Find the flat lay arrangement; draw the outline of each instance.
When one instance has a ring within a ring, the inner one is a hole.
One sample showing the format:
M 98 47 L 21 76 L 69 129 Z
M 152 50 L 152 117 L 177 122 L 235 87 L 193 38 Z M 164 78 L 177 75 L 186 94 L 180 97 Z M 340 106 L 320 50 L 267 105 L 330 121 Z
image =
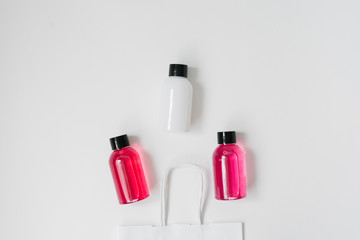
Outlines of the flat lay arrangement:
M 120 235 L 120 239 L 158 239 L 158 237 L 169 239 L 182 239 L 185 237 L 189 239 L 217 239 L 227 236 L 241 239 L 242 235 L 242 223 L 201 225 L 201 221 L 204 192 L 204 182 L 203 171 L 197 166 L 193 164 L 185 163 L 182 165 L 171 167 L 165 172 L 162 182 L 161 193 L 161 227 L 148 226 L 120 227 L 119 231 Z M 236 131 L 217 132 L 217 140 L 219 145 L 215 150 L 213 154 L 213 172 L 215 195 L 216 200 L 235 200 L 245 198 L 247 194 L 245 163 L 244 154 L 242 150 L 236 143 Z M 165 194 L 168 175 L 172 169 L 178 167 L 190 167 L 196 169 L 199 173 L 201 177 L 201 188 L 199 213 L 200 225 L 184 225 L 172 227 L 166 226 Z M 139 155 L 131 146 L 127 135 L 125 134 L 110 139 L 111 146 L 113 151 L 109 161 L 111 171 L 119 203 L 122 204 L 128 204 L 140 201 L 150 196 L 142 163 Z M 188 66 L 183 64 L 170 64 L 169 77 L 165 82 L 162 88 L 160 108 L 160 128 L 165 131 L 174 132 L 188 132 L 190 127 L 192 99 L 193 89 L 191 83 L 187 80 Z
M 246 175 L 244 154 L 240 147 L 236 145 L 236 131 L 217 132 L 218 143 L 219 145 L 213 153 L 213 170 L 215 193 L 215 198 L 219 200 L 234 200 L 246 197 Z M 149 192 L 145 178 L 144 172 L 139 154 L 131 147 L 126 134 L 109 139 L 113 152 L 110 158 L 110 166 L 118 198 L 120 204 L 127 204 L 143 200 L 149 196 Z M 190 126 L 192 98 L 193 89 L 190 83 L 187 79 L 188 71 L 188 66 L 183 64 L 170 64 L 169 77 L 165 82 L 162 89 L 160 115 L 160 128 L 167 131 L 185 132 L 189 130 Z
M 192 240 L 238 239 L 255 240 L 301 240 L 311 238 L 328 240 L 349 239 L 360 240 L 359 216 L 360 212 L 360 110 L 360 13 L 360 1 L 353 0 L 271 1 L 100 1 L 71 0 L 51 1 L 1 0 L 0 8 L 0 240 Z

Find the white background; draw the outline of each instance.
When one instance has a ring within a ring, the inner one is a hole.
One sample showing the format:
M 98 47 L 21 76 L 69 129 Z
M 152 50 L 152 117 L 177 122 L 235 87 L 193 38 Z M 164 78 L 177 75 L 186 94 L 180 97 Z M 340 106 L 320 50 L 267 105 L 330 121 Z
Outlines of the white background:
M 161 175 L 167 167 L 176 163 L 193 162 L 207 169 L 209 193 L 204 216 L 204 223 L 245 221 L 245 240 L 330 239 L 360 239 L 359 215 L 360 189 L 360 136 L 359 11 L 359 1 L 284 0 L 222 1 L 216 3 L 193 1 L 138 1 L 60 0 L 50 1 L 0 0 L 0 239 L 13 240 L 116 239 L 116 225 L 160 224 L 159 188 Z M 248 197 L 243 200 L 228 202 L 216 201 L 213 196 L 211 156 L 216 146 L 216 131 L 235 129 L 246 148 L 249 180 Z M 135 148 L 139 150 L 145 164 L 152 196 L 145 201 L 125 206 L 118 205 L 108 165 L 111 150 L 108 139 L 127 132 Z M 157 127 L 160 86 L 167 76 L 169 63 L 184 63 L 190 65 L 189 78 L 194 88 L 194 105 L 191 131 L 183 134 L 160 133 Z M 178 170 L 171 178 L 171 200 L 169 223 L 196 223 L 197 176 L 189 170 Z

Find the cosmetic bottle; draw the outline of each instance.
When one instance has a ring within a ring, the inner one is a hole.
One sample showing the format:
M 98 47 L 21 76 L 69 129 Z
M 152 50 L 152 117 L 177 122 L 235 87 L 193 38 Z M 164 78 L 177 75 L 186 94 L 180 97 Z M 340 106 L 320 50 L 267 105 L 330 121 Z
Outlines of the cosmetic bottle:
M 217 134 L 218 142 L 219 146 L 215 150 L 213 154 L 213 170 L 214 178 L 215 194 L 215 198 L 219 200 L 234 200 L 238 199 L 245 198 L 247 194 L 246 178 L 245 163 L 244 154 L 242 150 L 236 143 L 236 131 L 230 131 L 228 132 L 218 132 Z
M 127 204 L 139 201 L 149 197 L 149 192 L 141 160 L 138 153 L 134 149 L 130 147 L 130 143 L 127 134 L 116 137 L 110 139 L 111 146 L 113 151 L 110 157 L 109 162 L 112 175 L 118 199 L 120 204 Z
M 190 127 L 192 101 L 193 89 L 191 84 L 187 78 L 188 69 L 187 65 L 179 64 L 170 64 L 169 74 L 169 78 L 164 82 L 161 90 L 160 107 L 160 128 L 166 131 L 181 132 L 188 131 Z

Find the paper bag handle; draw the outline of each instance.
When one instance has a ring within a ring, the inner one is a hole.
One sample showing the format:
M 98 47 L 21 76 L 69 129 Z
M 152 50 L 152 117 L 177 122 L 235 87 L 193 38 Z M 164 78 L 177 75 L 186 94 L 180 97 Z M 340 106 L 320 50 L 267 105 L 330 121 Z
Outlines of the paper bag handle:
M 177 168 L 194 168 L 199 174 L 201 178 L 200 200 L 199 207 L 199 213 L 198 211 L 199 216 L 200 224 L 202 224 L 202 212 L 204 201 L 203 203 L 204 189 L 204 176 L 203 172 L 200 167 L 194 164 L 179 164 L 168 168 L 165 172 L 162 179 L 161 186 L 161 193 L 160 191 L 161 197 L 161 226 L 165 226 L 166 224 L 166 206 L 165 208 L 166 202 L 166 198 L 165 193 L 167 184 L 167 180 L 169 175 L 171 171 Z

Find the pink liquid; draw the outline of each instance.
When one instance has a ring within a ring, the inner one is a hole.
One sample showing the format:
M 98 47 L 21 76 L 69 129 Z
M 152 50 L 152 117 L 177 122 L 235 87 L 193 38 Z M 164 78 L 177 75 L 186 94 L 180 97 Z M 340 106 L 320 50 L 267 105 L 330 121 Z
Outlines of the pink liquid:
M 113 178 L 118 199 L 120 204 L 127 204 L 139 201 L 149 197 L 149 192 L 145 177 L 144 172 L 140 158 L 138 153 L 132 148 L 128 146 L 123 148 L 114 150 L 110 157 L 109 163 Z
M 246 179 L 245 163 L 244 158 L 244 154 L 240 147 L 235 144 L 220 144 L 215 150 L 213 154 L 213 169 L 215 185 L 215 198 L 219 200 L 233 200 L 238 199 L 245 198 L 247 194 Z

